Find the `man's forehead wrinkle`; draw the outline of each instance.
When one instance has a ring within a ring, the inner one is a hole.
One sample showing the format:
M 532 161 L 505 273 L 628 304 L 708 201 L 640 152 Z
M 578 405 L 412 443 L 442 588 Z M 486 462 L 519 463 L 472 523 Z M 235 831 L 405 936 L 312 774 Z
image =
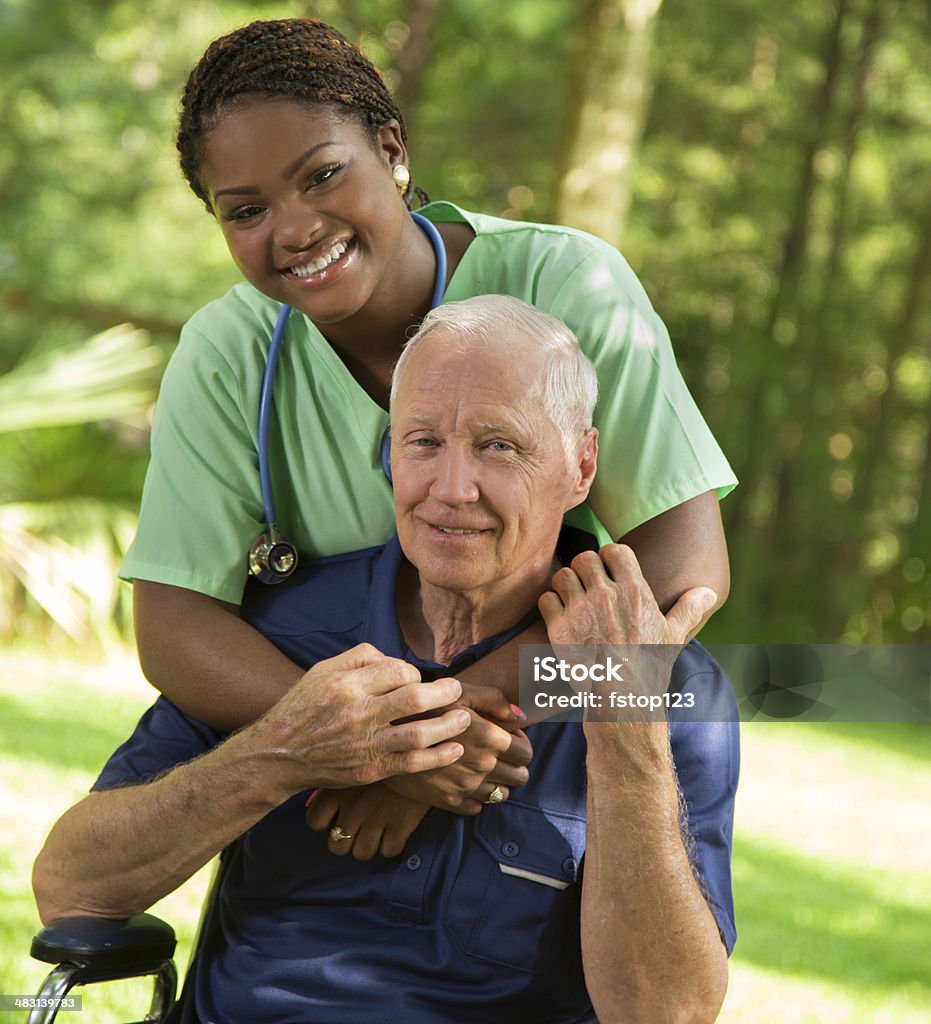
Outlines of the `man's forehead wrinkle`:
M 438 418 L 436 413 L 430 413 L 415 410 L 406 414 L 404 418 L 412 423 L 425 426 L 434 424 Z
M 539 396 L 535 394 L 515 396 L 512 389 L 495 386 L 479 389 L 471 389 L 465 393 L 460 390 L 461 376 L 451 374 L 446 384 L 431 386 L 416 385 L 409 388 L 403 383 L 398 396 L 398 406 L 404 408 L 406 415 L 420 417 L 442 415 L 447 415 L 465 406 L 471 421 L 492 424 L 509 422 L 513 419 L 528 419 L 539 406 Z
M 465 414 L 465 424 L 459 422 L 459 397 L 457 396 L 441 406 L 436 405 L 431 409 L 412 403 L 410 408 L 403 413 L 401 418 L 412 425 L 429 426 L 437 426 L 439 422 L 454 419 L 457 426 L 467 426 L 470 431 L 479 434 L 508 433 L 518 430 L 528 432 L 533 429 L 534 421 L 531 410 L 520 409 L 507 406 L 502 407 L 501 403 L 480 403 L 495 405 L 493 415 L 483 415 L 475 410 Z
M 544 432 L 550 421 L 541 409 L 542 385 L 532 360 L 513 360 L 503 353 L 481 346 L 470 350 L 467 355 L 454 352 L 428 337 L 424 342 L 424 348 L 415 353 L 399 384 L 395 408 L 395 418 L 399 427 L 431 429 L 482 436 L 499 433 L 527 445 Z
M 510 420 L 478 420 L 473 423 L 474 428 L 484 433 L 492 433 L 510 430 L 516 426 L 522 424 L 524 417 L 515 417 Z
M 458 393 L 462 388 L 464 376 L 467 372 L 467 368 L 460 365 L 446 365 L 434 367 L 419 368 L 411 374 L 411 391 L 429 391 L 442 390 L 447 394 Z M 482 391 L 490 395 L 497 396 L 495 400 L 512 404 L 526 395 L 527 378 L 516 374 L 510 375 L 497 375 L 493 381 L 483 382 L 480 386 L 470 379 L 468 391 Z

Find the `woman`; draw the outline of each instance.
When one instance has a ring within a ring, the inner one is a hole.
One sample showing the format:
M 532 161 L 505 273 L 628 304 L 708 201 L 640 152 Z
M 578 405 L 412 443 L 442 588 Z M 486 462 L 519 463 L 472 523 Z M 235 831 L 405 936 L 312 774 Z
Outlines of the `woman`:
M 516 223 L 467 213 L 441 202 L 421 211 L 437 227 L 447 268 L 443 279 L 439 250 L 408 211 L 412 196 L 404 119 L 373 65 L 335 30 L 317 20 L 257 21 L 214 42 L 191 74 L 184 95 L 177 142 L 186 179 L 218 223 L 246 281 L 192 317 L 166 373 L 152 435 L 152 453 L 137 537 L 120 574 L 134 582 L 136 627 L 142 665 L 149 679 L 187 712 L 225 731 L 256 718 L 301 676 L 301 671 L 239 617 L 249 549 L 265 528 L 257 461 L 257 408 L 269 341 L 283 302 L 292 306 L 280 353 L 270 434 L 271 483 L 282 532 L 309 558 L 385 543 L 392 531 L 391 490 L 380 468 L 389 375 L 407 336 L 429 310 L 435 289 L 448 301 L 496 291 L 524 299 L 567 322 L 596 366 L 603 391 L 596 422 L 601 432 L 603 469 L 580 523 L 631 545 L 663 608 L 692 586 L 710 586 L 723 603 L 728 587 L 727 561 L 717 501 L 736 481 L 681 381 L 664 329 L 629 267 L 609 245 L 569 229 Z M 517 659 L 513 643 L 484 665 L 483 679 L 505 684 Z M 534 641 L 545 635 L 540 625 L 521 638 Z

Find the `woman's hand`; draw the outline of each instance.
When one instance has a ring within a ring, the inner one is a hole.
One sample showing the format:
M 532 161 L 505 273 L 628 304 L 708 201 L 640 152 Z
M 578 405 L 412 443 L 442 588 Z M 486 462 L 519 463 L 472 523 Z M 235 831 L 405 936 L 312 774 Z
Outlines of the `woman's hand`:
M 429 804 L 407 799 L 380 782 L 366 786 L 337 790 L 318 790 L 309 800 L 306 818 L 308 826 L 317 832 L 332 829 L 338 825 L 346 837 L 338 839 L 329 838 L 328 847 L 333 854 L 344 856 L 351 853 L 356 860 L 366 861 L 378 854 L 387 857 L 400 856 L 409 838 L 430 808 Z
M 463 815 L 478 815 L 489 792 L 498 786 L 506 799 L 511 788 L 525 784 L 529 777 L 528 766 L 532 758 L 532 745 L 521 727 L 527 717 L 496 688 L 462 682 L 464 692 L 454 706 L 468 709 L 472 722 L 455 740 L 464 747 L 464 754 L 454 763 L 437 769 L 387 779 L 386 784 L 397 793 L 411 800 Z

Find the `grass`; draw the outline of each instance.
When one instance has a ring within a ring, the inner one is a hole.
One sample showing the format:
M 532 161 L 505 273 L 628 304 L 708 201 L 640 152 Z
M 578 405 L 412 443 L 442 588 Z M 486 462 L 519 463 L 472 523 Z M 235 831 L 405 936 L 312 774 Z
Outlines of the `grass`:
M 924 725 L 751 724 L 743 727 L 743 760 L 734 852 L 734 878 L 739 938 L 732 964 L 731 986 L 721 1020 L 727 1024 L 797 1024 L 918 1024 L 931 1018 L 931 971 L 927 952 L 931 945 L 931 818 L 928 795 L 931 790 L 931 729 Z
M 734 852 L 734 875 L 739 937 L 721 1024 L 923 1024 L 931 1018 L 931 874 L 931 727 L 919 725 L 752 724 L 743 727 L 743 761 Z M 0 654 L 0 800 L 4 821 L 0 850 L 0 994 L 28 993 L 36 990 L 45 968 L 28 957 L 29 939 L 38 925 L 28 883 L 31 863 L 54 819 L 88 789 L 100 764 L 127 734 L 152 695 L 128 654 L 117 654 L 104 666 L 63 661 L 24 651 Z M 104 1023 L 138 1018 L 150 999 L 150 982 L 133 980 L 84 991 L 86 1019 Z M 178 970 L 183 970 L 207 879 L 205 870 L 153 910 L 173 923 L 179 936 Z
M 116 653 L 105 665 L 76 663 L 28 652 L 0 653 L 0 766 L 0 805 L 3 809 L 3 828 L 0 843 L 0 994 L 34 994 L 49 967 L 29 958 L 30 939 L 39 926 L 29 884 L 31 864 L 54 820 L 88 790 L 104 761 L 131 730 L 141 711 L 151 703 L 153 692 L 140 675 L 130 654 Z M 106 1023 L 140 1019 L 151 1000 L 152 980 L 138 979 L 83 989 L 85 1020 Z M 181 973 L 186 965 L 210 869 L 205 869 L 151 911 L 171 922 L 180 941 L 175 961 Z M 0 1020 L 20 1021 L 26 1016 L 0 1013 Z

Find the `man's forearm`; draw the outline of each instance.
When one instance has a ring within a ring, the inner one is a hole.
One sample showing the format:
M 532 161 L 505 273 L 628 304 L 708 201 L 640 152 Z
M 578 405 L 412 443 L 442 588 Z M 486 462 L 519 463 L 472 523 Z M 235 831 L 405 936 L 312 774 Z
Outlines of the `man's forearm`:
M 233 737 L 218 748 L 152 782 L 92 793 L 70 810 L 55 825 L 35 864 L 33 885 L 40 916 L 44 923 L 65 916 L 83 915 L 122 918 L 144 910 L 171 891 L 280 802 L 280 794 L 274 793 L 250 764 L 242 738 Z
M 697 1024 L 716 1020 L 727 984 L 726 956 L 716 923 L 694 877 L 680 832 L 677 788 L 665 723 L 587 723 L 588 821 L 582 900 L 582 948 L 586 982 L 596 1013 L 603 1024 L 623 1021 Z
M 451 740 L 470 726 L 470 714 L 463 709 L 448 710 L 437 716 L 404 721 L 448 706 L 462 695 L 458 681 L 447 679 L 421 684 L 417 670 L 398 659 L 387 658 L 367 644 L 318 663 L 260 720 L 201 756 L 148 783 L 90 795 L 57 823 L 35 865 L 34 888 L 42 919 L 83 914 L 118 918 L 139 911 L 170 891 L 228 843 L 287 798 L 308 788 L 355 786 L 402 773 L 419 773 L 448 765 L 462 756 L 463 747 Z M 150 733 L 147 741 L 158 746 L 161 736 Z M 200 748 L 194 744 L 187 757 L 194 756 Z

